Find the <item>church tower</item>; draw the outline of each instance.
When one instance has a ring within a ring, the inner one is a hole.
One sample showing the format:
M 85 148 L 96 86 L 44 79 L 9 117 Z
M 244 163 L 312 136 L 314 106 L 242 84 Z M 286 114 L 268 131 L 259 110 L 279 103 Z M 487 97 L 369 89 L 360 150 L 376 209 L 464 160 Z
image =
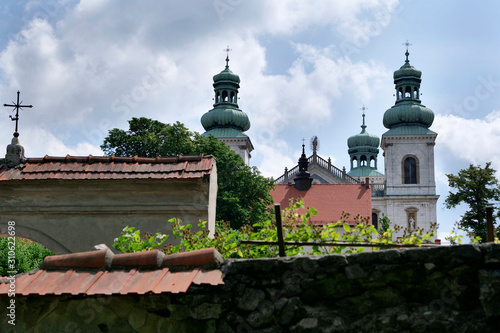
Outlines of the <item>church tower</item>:
M 201 135 L 206 136 L 212 135 L 229 145 L 231 149 L 242 157 L 246 165 L 249 165 L 251 156 L 250 153 L 254 149 L 250 139 L 244 132 L 250 128 L 250 122 L 246 113 L 239 109 L 237 104 L 240 79 L 238 75 L 233 73 L 229 68 L 229 58 L 227 55 L 225 69 L 221 72 L 213 77 L 213 84 L 215 95 L 213 109 L 205 113 L 201 118 L 201 122 L 206 132 Z
M 384 175 L 377 170 L 377 161 L 379 150 L 380 139 L 375 135 L 369 134 L 366 130 L 364 110 L 367 108 L 363 107 L 363 118 L 361 126 L 362 130 L 359 134 L 349 137 L 347 141 L 348 147 L 348 152 L 350 156 L 350 171 L 346 174 L 360 181 L 365 181 L 366 177 L 370 178 L 370 183 L 382 184 L 384 180 Z
M 433 124 L 434 116 L 433 111 L 421 104 L 420 95 L 421 72 L 410 65 L 408 48 L 405 62 L 401 68 L 394 72 L 394 80 L 396 91 L 396 104 L 386 111 L 383 118 L 383 124 L 389 130 L 382 135 L 381 147 L 384 151 L 385 173 L 385 190 L 384 197 L 373 201 L 374 207 L 389 217 L 392 223 L 414 230 L 422 228 L 427 231 L 437 220 L 436 211 L 437 200 L 434 165 L 434 147 L 437 134 L 428 128 Z

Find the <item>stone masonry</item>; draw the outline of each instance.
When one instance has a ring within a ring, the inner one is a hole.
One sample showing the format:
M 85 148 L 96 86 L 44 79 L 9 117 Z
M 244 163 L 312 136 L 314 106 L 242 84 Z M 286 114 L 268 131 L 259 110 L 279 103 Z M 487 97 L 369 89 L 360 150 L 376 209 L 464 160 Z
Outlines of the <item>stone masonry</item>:
M 101 297 L 41 296 L 27 298 L 17 297 L 17 331 L 50 332 L 218 332 L 223 333 L 246 332 L 427 332 L 500 332 L 500 244 L 491 244 L 394 250 L 355 254 L 243 260 L 228 259 L 222 266 L 225 284 L 220 286 L 193 286 L 184 294 L 105 296 Z M 6 324 L 6 318 L 3 314 L 0 320 L 1 332 L 14 332 Z M 6 309 L 6 299 L 0 299 L 0 309 Z

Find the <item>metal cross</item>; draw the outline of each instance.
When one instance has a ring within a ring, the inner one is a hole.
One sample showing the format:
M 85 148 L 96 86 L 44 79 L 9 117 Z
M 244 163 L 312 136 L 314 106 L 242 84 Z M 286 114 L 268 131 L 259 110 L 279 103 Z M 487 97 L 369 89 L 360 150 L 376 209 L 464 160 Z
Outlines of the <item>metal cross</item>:
M 226 49 L 222 50 L 225 51 L 227 53 L 226 62 L 226 68 L 229 68 L 228 64 L 229 62 L 229 52 L 233 50 L 228 47 L 230 46 L 227 46 Z
M 406 40 L 406 42 L 401 45 L 407 46 L 406 47 L 406 52 L 408 52 L 409 45 L 410 47 L 412 44 L 408 42 L 410 41 Z
M 365 110 L 369 108 L 365 107 L 365 105 L 364 105 L 360 108 L 363 112 L 362 114 L 363 120 L 363 122 L 361 127 L 364 129 L 365 127 L 366 129 L 365 122 Z
M 8 116 L 12 119 L 11 120 L 16 122 L 14 136 L 18 135 L 18 129 L 19 113 L 19 109 L 21 109 L 24 107 L 32 108 L 34 106 L 30 105 L 21 105 L 22 101 L 21 102 L 19 101 L 20 93 L 18 90 L 17 95 L 17 103 L 11 102 L 14 104 L 4 104 L 4 107 L 14 107 L 15 111 L 16 109 L 16 113 L 15 117 L 12 117 L 12 115 Z

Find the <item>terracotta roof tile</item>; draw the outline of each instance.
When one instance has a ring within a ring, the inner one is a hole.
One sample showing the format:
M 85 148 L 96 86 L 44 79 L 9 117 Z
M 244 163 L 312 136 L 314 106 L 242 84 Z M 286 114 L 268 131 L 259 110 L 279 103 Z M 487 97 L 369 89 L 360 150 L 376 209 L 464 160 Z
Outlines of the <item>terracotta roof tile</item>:
M 158 250 L 114 255 L 109 249 L 46 257 L 41 269 L 16 276 L 16 293 L 24 296 L 35 295 L 99 295 L 163 293 L 175 293 L 186 292 L 192 284 L 201 284 L 218 285 L 223 284 L 222 273 L 219 268 L 223 259 L 216 249 L 212 248 L 171 255 L 165 255 Z M 3 279 L 0 283 L 0 296 L 8 293 L 10 281 Z M 171 271 L 171 266 L 183 266 L 182 270 L 176 269 Z
M 163 267 L 182 266 L 200 266 L 210 264 L 218 266 L 222 264 L 223 260 L 222 256 L 216 251 L 212 248 L 207 249 L 203 249 L 195 251 L 185 252 L 175 254 L 171 254 L 163 258 Z
M 55 179 L 62 180 L 107 179 L 155 179 L 178 178 L 199 178 L 211 173 L 215 159 L 211 156 L 195 155 L 182 155 L 177 156 L 149 158 L 141 157 L 126 157 L 76 156 L 56 157 L 47 155 L 42 158 L 32 158 L 26 159 L 23 169 L 10 169 L 5 166 L 0 166 L 0 181 L 39 180 Z
M 151 250 L 153 251 L 148 251 L 133 253 L 129 253 L 117 254 L 113 256 L 112 263 L 113 266 L 152 266 L 161 267 L 163 263 L 164 253 L 158 250 Z
M 307 191 L 299 191 L 292 185 L 284 184 L 280 184 L 270 193 L 274 201 L 281 204 L 282 209 L 289 206 L 289 199 L 302 197 L 306 208 L 314 207 L 318 212 L 316 216 L 311 216 L 311 219 L 314 224 L 325 224 L 338 221 L 340 219 L 342 212 L 350 213 L 350 217 L 347 223 L 355 223 L 354 217 L 359 214 L 364 217 L 369 217 L 371 222 L 372 203 L 371 202 L 371 189 L 366 189 L 365 184 L 315 184 Z M 306 210 L 298 210 L 302 215 Z

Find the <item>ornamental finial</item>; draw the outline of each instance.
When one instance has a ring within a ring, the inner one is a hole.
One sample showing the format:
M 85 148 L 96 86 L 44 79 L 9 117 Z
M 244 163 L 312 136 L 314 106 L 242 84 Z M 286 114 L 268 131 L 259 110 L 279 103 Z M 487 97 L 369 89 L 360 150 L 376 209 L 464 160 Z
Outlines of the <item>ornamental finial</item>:
M 228 62 L 229 64 L 229 52 L 233 50 L 228 47 L 230 46 L 228 46 L 222 51 L 225 51 L 227 53 L 226 60 L 226 69 L 230 68 L 229 67 Z
M 413 45 L 407 40 L 406 41 L 406 42 L 401 45 L 407 46 L 406 47 L 406 53 L 405 51 L 406 58 L 405 62 L 408 63 L 409 63 L 409 57 L 408 59 L 409 53 L 409 46 Z
M 365 122 L 365 110 L 368 109 L 368 108 L 363 105 L 360 109 L 363 111 L 362 116 L 363 120 L 362 121 L 362 126 L 361 126 L 363 130 L 364 131 L 366 127 Z

